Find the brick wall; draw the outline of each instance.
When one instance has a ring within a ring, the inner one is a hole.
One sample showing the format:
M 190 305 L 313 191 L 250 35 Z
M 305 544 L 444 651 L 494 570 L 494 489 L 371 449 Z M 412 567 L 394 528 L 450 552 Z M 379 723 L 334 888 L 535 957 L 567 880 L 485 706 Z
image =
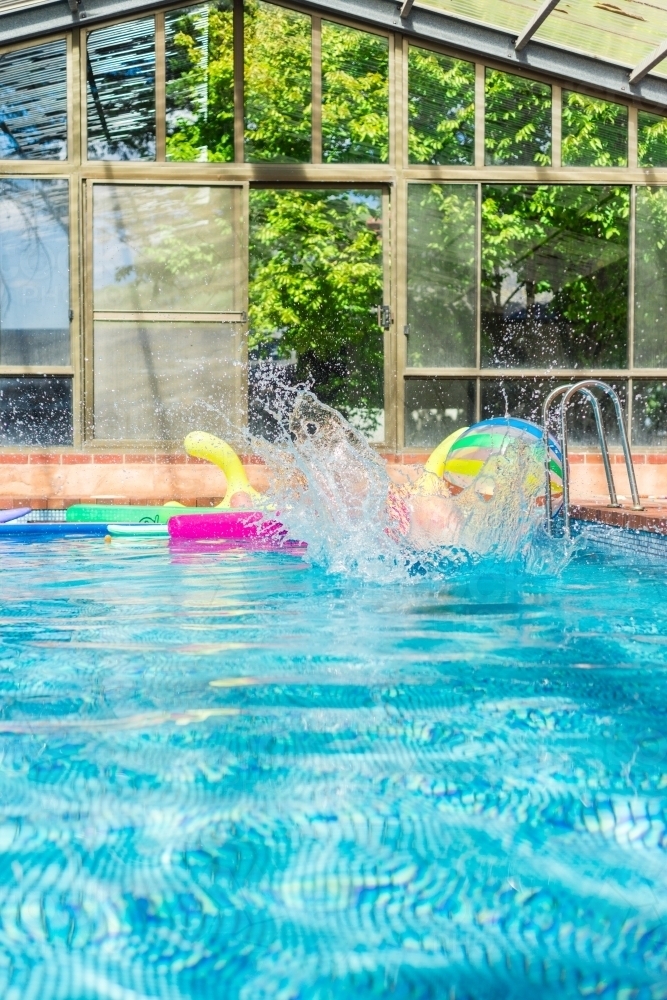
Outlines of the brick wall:
M 0 507 L 29 505 L 35 508 L 62 508 L 76 502 L 91 502 L 145 504 L 178 500 L 190 506 L 207 506 L 220 502 L 226 487 L 224 476 L 214 465 L 179 453 L 127 453 L 115 452 L 93 453 L 66 451 L 26 451 L 22 452 L 0 452 Z M 596 499 L 606 496 L 605 478 L 600 454 L 577 452 L 570 455 L 573 498 Z M 667 453 L 638 452 L 633 455 L 640 494 L 648 497 L 667 497 Z M 391 480 L 401 483 L 415 478 L 428 455 L 428 451 L 385 455 Z M 243 458 L 251 484 L 260 490 L 265 489 L 268 481 L 266 467 L 252 455 Z M 618 494 L 629 496 L 629 487 L 621 453 L 611 455 Z

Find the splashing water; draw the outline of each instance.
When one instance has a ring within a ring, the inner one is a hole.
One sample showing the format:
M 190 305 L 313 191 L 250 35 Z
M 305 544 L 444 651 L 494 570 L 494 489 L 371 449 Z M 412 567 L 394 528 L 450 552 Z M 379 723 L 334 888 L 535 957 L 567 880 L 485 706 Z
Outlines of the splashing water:
M 492 455 L 470 487 L 453 496 L 445 481 L 426 471 L 412 481 L 396 486 L 391 480 L 384 460 L 345 418 L 304 389 L 282 394 L 278 418 L 284 430 L 275 443 L 254 437 L 250 445 L 268 465 L 271 484 L 267 496 L 293 535 L 308 542 L 311 558 L 335 572 L 353 572 L 375 579 L 392 579 L 416 571 L 442 571 L 483 558 L 532 564 L 542 549 L 544 470 L 539 450 L 509 436 L 503 454 Z

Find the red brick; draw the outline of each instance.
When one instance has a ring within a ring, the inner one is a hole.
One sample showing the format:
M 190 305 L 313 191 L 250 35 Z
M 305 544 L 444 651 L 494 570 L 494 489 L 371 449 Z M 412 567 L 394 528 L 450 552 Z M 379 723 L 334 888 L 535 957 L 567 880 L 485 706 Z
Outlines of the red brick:
M 646 456 L 648 464 L 655 465 L 662 465 L 667 464 L 667 453 L 651 453 Z
M 93 462 L 96 464 L 123 464 L 123 455 L 119 454 L 101 453 L 93 455 Z
M 266 464 L 264 459 L 260 456 L 256 455 L 241 455 L 241 460 L 244 465 L 254 465 L 263 466 Z
M 87 464 L 92 463 L 93 459 L 91 454 L 69 453 L 64 453 L 62 456 L 62 464 L 68 465 Z
M 570 464 L 582 464 L 585 462 L 586 456 L 581 453 L 570 453 L 568 456 Z
M 48 509 L 48 497 L 32 497 L 30 498 L 26 498 L 25 503 L 20 505 L 30 506 L 33 510 L 39 510 Z
M 586 453 L 585 458 L 586 464 L 602 465 L 602 458 L 601 454 L 597 453 Z
M 187 455 L 186 458 L 186 464 L 201 464 L 205 465 L 210 464 L 206 460 Z
M 156 460 L 155 454 L 139 454 L 136 453 L 132 454 L 127 454 L 124 456 L 126 464 L 155 464 Z
M 46 465 L 61 464 L 61 454 L 35 453 L 30 453 L 29 458 L 29 464 L 42 465 Z
M 157 453 L 155 456 L 155 460 L 156 464 L 165 464 L 169 465 L 176 464 L 186 464 L 187 460 L 187 455 L 184 453 Z
M 0 452 L 0 464 L 28 464 L 28 454 L 26 453 L 21 454 L 13 453 L 4 453 Z

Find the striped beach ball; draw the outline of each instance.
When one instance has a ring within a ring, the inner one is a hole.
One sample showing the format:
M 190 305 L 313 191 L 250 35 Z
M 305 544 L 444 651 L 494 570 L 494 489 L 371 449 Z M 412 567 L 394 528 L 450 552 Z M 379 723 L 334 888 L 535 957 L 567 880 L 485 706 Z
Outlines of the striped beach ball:
M 543 462 L 543 438 L 542 429 L 532 422 L 518 418 L 505 417 L 486 420 L 469 427 L 451 444 L 444 465 L 443 476 L 453 493 L 461 492 L 477 477 L 491 457 L 504 454 L 513 441 L 535 450 L 535 457 L 539 462 Z M 554 514 L 560 508 L 562 501 L 562 454 L 555 439 L 549 436 L 549 459 L 552 499 Z M 538 492 L 538 502 L 544 503 L 544 489 Z

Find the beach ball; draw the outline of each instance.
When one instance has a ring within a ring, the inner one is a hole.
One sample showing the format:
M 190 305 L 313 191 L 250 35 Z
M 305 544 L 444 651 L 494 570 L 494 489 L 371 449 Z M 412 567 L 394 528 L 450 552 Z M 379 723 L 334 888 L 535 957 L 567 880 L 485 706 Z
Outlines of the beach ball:
M 543 463 L 543 431 L 538 425 L 520 418 L 504 417 L 488 419 L 467 428 L 453 440 L 445 458 L 442 474 L 452 493 L 459 493 L 471 484 L 482 471 L 492 457 L 504 455 L 513 443 L 522 445 L 534 450 L 536 460 Z M 562 455 L 556 440 L 549 435 L 549 461 L 553 509 L 554 513 L 560 508 L 562 501 Z M 544 489 L 538 491 L 538 503 L 544 503 Z

